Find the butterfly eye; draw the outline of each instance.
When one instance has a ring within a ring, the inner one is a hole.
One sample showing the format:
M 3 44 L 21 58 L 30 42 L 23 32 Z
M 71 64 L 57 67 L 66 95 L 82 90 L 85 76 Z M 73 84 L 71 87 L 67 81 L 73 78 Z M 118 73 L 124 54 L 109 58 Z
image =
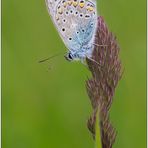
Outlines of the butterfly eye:
M 71 61 L 73 58 L 71 53 L 69 53 L 68 56 L 68 57 Z
M 68 53 L 65 57 L 66 60 L 71 61 L 73 60 L 73 55 L 70 53 Z

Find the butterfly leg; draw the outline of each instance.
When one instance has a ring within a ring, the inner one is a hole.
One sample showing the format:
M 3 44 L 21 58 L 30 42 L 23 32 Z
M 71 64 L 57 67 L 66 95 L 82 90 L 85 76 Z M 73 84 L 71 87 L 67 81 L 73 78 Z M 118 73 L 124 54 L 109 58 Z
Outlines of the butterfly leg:
M 107 47 L 109 45 L 101 45 L 94 43 L 92 44 L 98 47 Z
M 100 67 L 102 66 L 102 65 L 93 59 L 89 57 L 87 57 L 88 59 L 95 63 Z

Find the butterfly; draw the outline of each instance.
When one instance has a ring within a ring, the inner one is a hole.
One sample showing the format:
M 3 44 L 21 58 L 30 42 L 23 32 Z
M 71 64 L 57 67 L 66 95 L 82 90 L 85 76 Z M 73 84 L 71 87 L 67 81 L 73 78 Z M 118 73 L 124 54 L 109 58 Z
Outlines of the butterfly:
M 97 23 L 97 17 L 96 0 L 46 0 L 46 4 L 49 14 L 63 41 L 68 49 L 68 53 L 65 57 L 68 61 L 79 60 L 83 62 L 86 58 L 86 57 L 91 58 L 91 55 L 93 50 L 94 44 L 93 44 L 95 36 L 96 29 Z

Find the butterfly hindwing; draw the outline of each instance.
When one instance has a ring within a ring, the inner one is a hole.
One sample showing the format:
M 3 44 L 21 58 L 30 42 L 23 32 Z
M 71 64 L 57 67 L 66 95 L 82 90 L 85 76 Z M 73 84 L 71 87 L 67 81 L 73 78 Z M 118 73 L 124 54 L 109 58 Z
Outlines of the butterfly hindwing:
M 46 0 L 46 4 L 48 9 L 48 11 L 60 35 L 65 44 L 69 50 L 71 50 L 76 51 L 81 49 L 81 47 L 86 45 L 93 40 L 95 32 L 97 18 L 96 1 L 94 0 L 88 0 L 90 1 L 84 0 Z

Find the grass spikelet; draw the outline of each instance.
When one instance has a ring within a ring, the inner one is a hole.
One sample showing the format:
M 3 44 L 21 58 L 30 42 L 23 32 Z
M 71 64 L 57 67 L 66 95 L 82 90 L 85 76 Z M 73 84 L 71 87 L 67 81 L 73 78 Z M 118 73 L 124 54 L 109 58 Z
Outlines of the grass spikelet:
M 99 135 L 96 136 L 96 134 L 99 134 L 96 124 L 97 123 L 100 129 L 100 133 L 101 141 L 102 148 L 112 148 L 112 146 L 115 141 L 116 136 L 116 132 L 111 123 L 109 117 L 109 111 L 112 104 L 114 93 L 115 95 L 115 87 L 116 89 L 118 83 L 121 78 L 122 73 L 121 66 L 121 62 L 119 58 L 119 53 L 120 49 L 117 42 L 116 37 L 110 32 L 109 31 L 102 17 L 98 17 L 98 23 L 93 52 L 92 59 L 86 59 L 86 60 L 88 67 L 92 74 L 92 77 L 86 81 L 86 84 L 87 92 L 91 102 L 93 110 L 93 114 L 91 116 L 88 121 L 88 128 L 92 134 L 93 138 L 97 140 Z

